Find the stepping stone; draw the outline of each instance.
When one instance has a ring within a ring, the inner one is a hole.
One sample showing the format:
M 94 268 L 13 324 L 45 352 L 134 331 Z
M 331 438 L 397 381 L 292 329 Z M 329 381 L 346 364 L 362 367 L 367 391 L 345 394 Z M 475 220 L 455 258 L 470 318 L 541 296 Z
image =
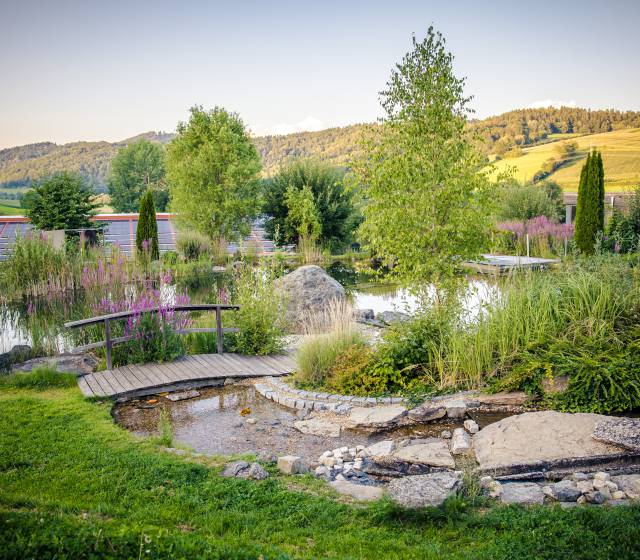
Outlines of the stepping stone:
M 409 445 L 401 448 L 394 452 L 392 457 L 410 463 L 436 467 L 455 468 L 455 462 L 449 450 L 449 447 L 446 441 L 438 438 L 434 438 L 430 441 L 415 445 Z
M 356 407 L 351 410 L 346 421 L 346 426 L 352 428 L 377 429 L 388 428 L 397 424 L 399 420 L 407 414 L 407 410 L 404 406 L 396 405 L 388 406 L 364 407 Z
M 460 472 L 439 472 L 429 474 L 404 477 L 392 480 L 387 487 L 387 493 L 396 503 L 409 508 L 418 508 L 430 506 L 438 506 L 443 503 L 446 498 L 454 494 L 462 485 Z
M 189 390 L 187 391 L 177 392 L 168 394 L 165 398 L 173 402 L 194 398 L 200 396 L 200 392 L 196 390 Z
M 345 480 L 341 480 L 337 479 L 329 483 L 332 488 L 341 494 L 350 496 L 358 500 L 365 501 L 373 501 L 381 498 L 384 493 L 384 489 L 379 486 L 366 485 L 353 483 Z
M 325 437 L 336 438 L 340 436 L 341 428 L 339 424 L 330 421 L 317 418 L 311 418 L 306 420 L 294 421 L 293 426 L 302 433 Z
M 592 437 L 598 441 L 619 446 L 636 452 L 640 452 L 640 419 L 636 418 L 625 418 L 610 417 L 596 422 Z
M 516 503 L 526 505 L 543 504 L 544 498 L 544 493 L 542 487 L 535 483 L 526 482 L 524 483 L 505 483 L 501 485 L 502 491 L 500 495 L 500 499 L 503 503 L 512 504 Z
M 596 423 L 609 418 L 602 415 L 586 413 L 569 414 L 552 411 L 541 411 L 521 414 L 509 417 L 485 427 L 474 438 L 474 449 L 481 471 L 497 470 L 501 474 L 507 474 L 570 464 L 580 465 L 582 461 L 597 457 L 605 459 L 614 459 L 625 455 L 619 448 L 594 440 L 592 436 Z

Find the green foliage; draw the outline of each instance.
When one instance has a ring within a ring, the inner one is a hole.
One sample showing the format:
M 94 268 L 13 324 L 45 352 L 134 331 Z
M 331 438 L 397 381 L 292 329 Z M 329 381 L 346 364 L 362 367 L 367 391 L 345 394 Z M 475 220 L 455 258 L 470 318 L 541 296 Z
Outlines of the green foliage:
M 116 212 L 136 212 L 140 206 L 142 197 L 147 191 L 152 191 L 154 195 L 154 202 L 158 211 L 165 211 L 168 200 L 164 179 L 165 175 L 164 162 L 164 150 L 160 144 L 153 143 L 143 138 L 120 149 L 111 162 L 111 169 L 108 181 L 108 189 L 111 199 L 111 204 Z
M 583 254 L 593 254 L 597 235 L 604 230 L 604 172 L 601 155 L 595 150 L 589 153 L 581 172 L 575 223 L 575 232 L 574 239 L 577 247 Z
M 300 229 L 302 224 L 313 230 L 304 234 L 317 233 L 319 242 L 337 249 L 350 241 L 360 216 L 354 206 L 353 193 L 344 187 L 344 172 L 315 160 L 295 159 L 282 165 L 277 175 L 264 183 L 264 200 L 263 211 L 268 217 L 265 227 L 268 234 L 277 244 L 297 243 L 301 233 Z M 305 219 L 300 214 L 304 209 L 307 215 Z M 315 208 L 311 209 L 311 202 Z
M 37 236 L 30 236 L 26 237 L 17 237 L 10 258 L 0 263 L 1 282 L 7 293 L 21 287 L 25 287 L 30 283 L 38 283 L 53 277 L 61 278 L 73 273 L 69 268 L 70 264 L 65 254 L 64 250 L 55 248 L 50 242 Z
M 165 313 L 157 312 L 143 312 L 136 316 L 128 330 L 128 334 L 132 335 L 133 339 L 121 345 L 115 346 L 113 350 L 113 361 L 116 366 L 131 364 L 159 362 L 170 362 L 185 354 L 185 344 L 181 337 L 166 318 Z
M 385 91 L 381 92 L 385 118 L 381 126 L 372 126 L 363 140 L 363 156 L 354 163 L 355 176 L 363 186 L 365 220 L 358 232 L 374 255 L 393 267 L 393 274 L 407 281 L 425 281 L 451 278 L 459 261 L 477 257 L 484 245 L 491 222 L 488 210 L 490 183 L 481 169 L 484 159 L 465 129 L 469 112 L 468 99 L 464 97 L 464 81 L 454 75 L 451 54 L 446 51 L 444 38 L 430 27 L 423 42 L 412 39 L 413 48 L 393 70 Z
M 41 366 L 28 373 L 16 373 L 6 376 L 0 376 L 0 387 L 16 389 L 31 389 L 41 391 L 56 388 L 63 388 L 74 387 L 78 384 L 75 374 L 63 373 L 59 372 L 54 368 L 45 366 Z
M 340 358 L 346 352 L 355 353 L 354 347 L 363 348 L 364 340 L 362 336 L 357 330 L 347 329 L 340 329 L 327 333 L 315 335 L 301 345 L 296 354 L 297 364 L 296 378 L 303 383 L 322 386 L 335 374 Z
M 159 256 L 158 233 L 156 215 L 153 198 L 151 191 L 147 191 L 141 198 L 140 203 L 139 217 L 136 232 L 136 247 L 138 255 L 148 255 L 151 260 L 158 260 Z
M 96 206 L 91 202 L 92 193 L 87 187 L 80 175 L 64 172 L 53 175 L 37 183 L 32 190 L 25 195 L 23 201 L 27 216 L 35 227 L 44 230 L 59 230 L 87 228 L 93 227 L 89 218 L 94 215 Z
M 500 198 L 498 212 L 499 219 L 525 221 L 535 217 L 544 215 L 551 219 L 559 219 L 559 211 L 555 191 L 555 187 L 550 187 L 549 190 L 553 189 L 553 194 L 543 187 L 538 184 L 530 185 L 521 185 L 516 182 L 512 182 L 503 186 L 500 192 Z M 560 201 L 562 201 L 562 195 L 560 190 Z
M 234 326 L 238 328 L 240 332 L 231 334 L 229 346 L 232 351 L 239 353 L 253 355 L 267 355 L 281 352 L 283 348 L 284 324 L 284 303 L 281 296 L 274 288 L 274 282 L 276 275 L 276 270 L 268 264 L 263 264 L 255 268 L 249 265 L 241 266 L 235 273 L 233 288 L 233 303 L 240 306 L 240 310 L 233 313 Z
M 212 457 L 186 458 L 164 453 L 115 425 L 110 414 L 111 404 L 88 403 L 75 388 L 45 392 L 0 390 L 0 549 L 4 558 L 200 558 L 249 560 L 261 557 L 282 560 L 295 557 L 320 558 L 379 558 L 441 560 L 472 558 L 476 560 L 528 560 L 570 558 L 577 560 L 632 560 L 640 557 L 640 510 L 637 506 L 606 508 L 512 507 L 462 508 L 459 499 L 438 509 L 404 510 L 388 500 L 355 506 L 330 498 L 319 483 L 309 492 L 304 490 L 307 479 L 276 476 L 260 482 L 224 478 L 215 474 L 221 464 Z
M 166 447 L 173 447 L 174 439 L 173 428 L 171 422 L 170 414 L 164 407 L 160 412 L 158 422 L 158 431 L 157 444 Z
M 171 207 L 178 215 L 178 219 L 184 226 L 204 234 L 215 240 L 224 239 L 230 240 L 249 231 L 251 219 L 256 216 L 260 206 L 257 177 L 261 167 L 260 158 L 239 116 L 217 107 L 209 112 L 200 107 L 192 107 L 189 123 L 179 123 L 176 137 L 169 145 L 167 151 L 167 175 L 171 188 Z
M 205 256 L 209 255 L 211 252 L 211 240 L 206 236 L 200 233 L 193 231 L 186 232 L 181 232 L 176 239 L 176 248 L 185 261 L 196 261 Z

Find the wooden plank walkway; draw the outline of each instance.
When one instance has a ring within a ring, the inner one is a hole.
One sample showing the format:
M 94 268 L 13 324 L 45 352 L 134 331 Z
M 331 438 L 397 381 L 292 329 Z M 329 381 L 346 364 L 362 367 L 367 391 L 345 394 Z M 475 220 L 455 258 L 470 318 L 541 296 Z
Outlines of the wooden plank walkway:
M 227 377 L 242 378 L 285 375 L 293 372 L 295 361 L 290 355 L 265 356 L 248 356 L 237 354 L 216 354 L 187 355 L 172 362 L 123 366 L 109 370 L 87 374 L 78 378 L 78 385 L 85 396 L 92 397 L 128 398 L 175 390 L 222 384 Z

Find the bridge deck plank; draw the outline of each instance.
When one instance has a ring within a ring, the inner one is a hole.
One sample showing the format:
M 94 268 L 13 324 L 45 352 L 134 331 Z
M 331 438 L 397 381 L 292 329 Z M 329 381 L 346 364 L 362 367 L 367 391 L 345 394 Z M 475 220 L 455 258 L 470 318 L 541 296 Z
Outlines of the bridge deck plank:
M 169 363 L 140 364 L 124 366 L 110 370 L 88 374 L 78 378 L 78 385 L 85 396 L 105 396 L 114 398 L 135 396 L 137 394 L 147 394 L 186 387 L 190 385 L 206 386 L 210 380 L 212 385 L 219 383 L 221 379 L 228 377 L 240 378 L 244 377 L 251 378 L 261 376 L 286 375 L 292 372 L 295 364 L 291 356 L 286 355 L 274 356 L 248 356 L 226 353 L 228 354 L 207 354 L 186 356 Z

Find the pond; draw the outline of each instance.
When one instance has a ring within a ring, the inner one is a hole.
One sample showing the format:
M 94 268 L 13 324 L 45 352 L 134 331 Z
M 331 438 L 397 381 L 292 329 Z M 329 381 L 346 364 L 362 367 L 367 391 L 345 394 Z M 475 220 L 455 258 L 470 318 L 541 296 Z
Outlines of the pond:
M 259 395 L 250 381 L 243 381 L 231 385 L 199 390 L 200 396 L 187 400 L 172 402 L 162 396 L 148 397 L 115 405 L 113 413 L 116 423 L 140 436 L 151 436 L 157 434 L 161 411 L 166 411 L 172 426 L 174 438 L 177 442 L 205 454 L 230 454 L 253 453 L 265 457 L 289 454 L 299 456 L 316 458 L 328 449 L 345 446 L 351 448 L 361 445 L 367 446 L 385 439 L 439 437 L 443 430 L 452 430 L 461 424 L 453 424 L 450 420 L 430 423 L 371 434 L 355 431 L 342 430 L 340 437 L 332 438 L 300 433 L 292 424 L 300 418 L 300 412 L 279 405 Z M 481 427 L 505 417 L 507 414 L 485 414 L 473 416 Z
M 103 294 L 92 295 L 93 300 L 78 292 L 68 297 L 0 303 L 0 353 L 9 351 L 16 344 L 27 344 L 33 346 L 42 354 L 53 354 L 69 350 L 81 342 L 70 337 L 79 336 L 79 332 L 71 333 L 64 328 L 64 322 L 88 317 L 94 315 L 95 300 L 103 298 Z M 328 273 L 343 285 L 355 308 L 362 309 L 371 309 L 377 314 L 384 311 L 401 311 L 411 313 L 417 308 L 417 299 L 406 290 L 380 279 L 361 269 L 357 263 L 337 261 L 325 267 Z M 228 280 L 227 274 L 209 272 L 205 274 L 200 273 L 183 278 L 173 285 L 163 287 L 170 291 L 186 292 L 194 303 L 213 303 L 218 301 L 218 294 Z M 497 290 L 495 284 L 470 276 L 463 300 L 463 313 L 467 320 L 474 320 L 486 304 L 496 299 Z M 108 294 L 106 287 L 104 296 Z

